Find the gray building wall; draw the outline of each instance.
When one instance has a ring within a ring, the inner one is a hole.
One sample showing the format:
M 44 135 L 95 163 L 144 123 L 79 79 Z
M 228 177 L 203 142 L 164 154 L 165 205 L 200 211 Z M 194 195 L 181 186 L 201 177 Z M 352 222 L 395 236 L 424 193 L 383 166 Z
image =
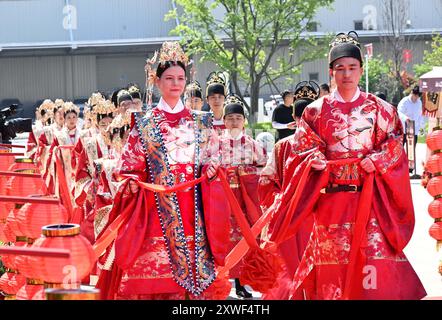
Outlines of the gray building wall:
M 323 8 L 318 11 L 316 16 L 315 21 L 319 22 L 318 31 L 323 32 L 338 32 L 354 30 L 354 21 L 362 21 L 372 15 L 375 19 L 377 23 L 377 30 L 385 29 L 386 20 L 384 10 L 384 0 L 336 0 L 331 8 Z M 406 19 L 410 20 L 411 24 L 408 29 L 436 29 L 441 30 L 442 26 L 441 20 L 442 18 L 442 1 L 438 0 L 395 0 L 395 4 L 402 3 L 409 8 L 406 11 Z M 370 8 L 374 6 L 374 11 Z
M 29 43 L 45 42 L 49 43 L 54 42 L 119 40 L 130 39 L 150 39 L 169 37 L 169 31 L 175 27 L 175 20 L 165 21 L 164 16 L 172 7 L 171 1 L 166 0 L 44 0 L 2 0 L 0 4 L 0 46 L 6 47 L 13 44 L 17 45 Z

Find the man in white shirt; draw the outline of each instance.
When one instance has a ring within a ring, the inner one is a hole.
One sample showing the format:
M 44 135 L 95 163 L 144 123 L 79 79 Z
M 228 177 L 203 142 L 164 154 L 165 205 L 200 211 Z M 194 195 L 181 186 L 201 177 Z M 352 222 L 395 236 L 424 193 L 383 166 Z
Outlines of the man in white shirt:
M 415 124 L 415 128 L 414 133 L 415 133 L 414 144 L 414 149 L 416 146 L 418 135 L 421 130 L 425 130 L 425 126 L 427 119 L 422 114 L 422 102 L 420 98 L 420 93 L 419 86 L 415 86 L 409 96 L 404 97 L 399 103 L 398 108 L 399 114 L 402 114 L 401 119 L 404 129 L 404 133 L 407 133 L 408 120 L 414 120 Z M 406 138 L 404 135 L 404 143 L 406 142 Z

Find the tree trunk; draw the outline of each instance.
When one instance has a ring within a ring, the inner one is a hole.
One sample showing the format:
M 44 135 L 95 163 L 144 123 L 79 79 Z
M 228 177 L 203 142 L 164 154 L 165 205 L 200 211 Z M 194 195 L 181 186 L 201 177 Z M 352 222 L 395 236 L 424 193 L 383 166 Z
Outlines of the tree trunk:
M 257 123 L 258 119 L 258 104 L 259 100 L 260 84 L 260 80 L 258 80 L 253 83 L 251 83 L 250 88 L 250 96 L 251 94 L 250 101 L 250 115 L 249 119 L 251 125 Z

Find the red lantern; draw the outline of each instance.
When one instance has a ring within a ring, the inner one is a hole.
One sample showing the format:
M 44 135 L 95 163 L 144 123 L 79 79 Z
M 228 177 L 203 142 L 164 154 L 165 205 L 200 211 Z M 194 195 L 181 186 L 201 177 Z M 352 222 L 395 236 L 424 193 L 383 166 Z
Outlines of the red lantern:
M 429 157 L 429 158 L 426 165 L 427 166 L 427 170 L 431 173 L 434 174 L 442 172 L 442 153 L 436 153 Z
M 16 255 L 9 254 L 7 255 L 3 255 L 1 259 L 2 259 L 2 263 L 3 263 L 5 267 L 11 270 L 17 271 L 18 263 L 17 258 L 19 257 Z M 17 242 L 13 245 L 15 246 L 22 247 L 26 245 L 26 242 L 20 241 Z
M 28 172 L 33 173 L 39 173 L 38 168 L 34 163 L 32 159 L 24 158 L 20 158 L 22 159 L 15 159 L 14 163 L 6 170 L 10 171 L 14 171 L 17 172 L 25 170 Z
M 18 223 L 17 218 L 17 214 L 18 210 L 23 206 L 21 205 L 16 205 L 16 208 L 10 211 L 8 216 L 6 219 L 5 227 L 5 231 L 7 231 L 6 235 L 9 237 L 9 241 L 12 242 L 16 242 L 16 237 L 20 237 L 24 236 L 22 228 L 23 226 Z
M 95 255 L 91 244 L 84 236 L 80 235 L 80 226 L 75 224 L 62 224 L 58 225 L 50 225 L 42 228 L 42 236 L 34 242 L 34 246 L 38 246 L 43 248 L 66 249 L 70 251 L 70 258 L 61 258 L 43 257 L 40 259 L 41 265 L 36 265 L 34 269 L 35 274 L 40 274 L 42 279 L 47 283 L 62 284 L 66 284 L 71 283 L 74 287 L 79 285 L 82 279 L 89 275 L 96 261 Z
M 29 280 L 30 278 L 34 281 L 42 281 L 38 279 L 39 275 L 34 273 L 34 266 L 40 264 L 39 259 L 42 259 L 38 256 L 18 255 L 15 260 L 16 265 L 17 265 L 19 270 L 18 271 Z M 31 248 L 35 247 L 31 244 L 29 243 L 25 246 L 29 248 Z
M 8 295 L 15 295 L 18 291 L 26 282 L 26 278 L 22 275 L 15 273 L 5 272 L 0 278 L 0 291 Z
M 8 242 L 8 239 L 4 232 L 5 224 L 0 221 L 0 242 Z
M 442 199 L 436 199 L 430 203 L 428 209 L 428 211 L 431 217 L 435 219 L 437 219 L 442 218 Z
M 442 239 L 442 222 L 435 222 L 430 228 L 429 233 L 431 237 L 439 241 L 441 241 Z
M 42 282 L 37 282 L 33 280 L 27 280 L 25 285 L 20 288 L 16 294 L 16 300 L 45 300 L 44 283 Z
M 442 195 L 442 176 L 437 176 L 430 179 L 427 185 L 427 190 L 431 196 L 435 197 L 439 195 Z
M 14 162 L 15 158 L 14 156 L 1 156 L 0 159 L 0 170 L 3 171 L 7 171 Z M 13 150 L 11 148 L 7 147 L 0 146 L 0 153 L 9 153 Z
M 7 215 L 8 217 L 9 212 L 4 204 L 2 204 L 4 203 L 0 204 L 0 223 L 5 223 L 6 221 Z
M 40 177 L 27 177 L 13 176 L 8 179 L 6 186 L 6 195 L 10 196 L 25 197 L 32 195 L 42 195 L 46 194 L 46 188 L 43 179 Z M 24 172 L 23 170 L 19 172 Z
M 442 150 L 442 130 L 435 130 L 429 134 L 428 135 L 426 141 L 428 148 L 433 151 L 438 150 Z
M 43 226 L 54 224 L 60 224 L 68 222 L 68 214 L 66 210 L 62 205 L 53 203 L 54 204 L 27 203 L 16 213 L 16 217 L 18 224 L 22 226 L 23 235 L 27 237 L 33 239 L 38 239 L 41 235 L 41 230 Z

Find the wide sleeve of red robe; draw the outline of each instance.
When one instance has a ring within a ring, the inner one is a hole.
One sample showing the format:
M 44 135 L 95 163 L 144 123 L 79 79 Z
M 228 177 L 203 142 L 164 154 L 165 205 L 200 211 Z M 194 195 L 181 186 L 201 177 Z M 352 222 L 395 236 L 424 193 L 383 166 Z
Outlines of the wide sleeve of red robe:
M 350 251 L 356 250 L 363 261 L 376 266 L 378 280 L 376 289 L 366 290 L 361 286 L 362 281 L 352 281 L 350 298 L 365 299 L 420 299 L 426 292 L 402 251 L 412 235 L 414 224 L 414 215 L 406 156 L 402 146 L 402 126 L 395 109 L 373 96 L 361 93 L 360 97 L 352 103 L 343 104 L 330 96 L 315 102 L 304 111 L 299 130 L 295 133 L 297 140 L 287 164 L 293 175 L 275 211 L 274 219 L 270 223 L 270 240 L 278 243 L 297 232 L 301 221 L 306 215 L 313 214 L 314 220 L 313 233 L 294 278 L 292 292 L 294 296 L 303 287 L 309 298 L 322 299 L 341 299 L 348 280 L 346 276 Z M 361 193 L 342 192 L 321 194 L 320 190 L 328 184 L 355 185 L 364 186 L 367 175 L 357 162 L 350 164 L 345 161 L 365 157 L 372 159 L 377 169 L 370 199 L 365 199 L 365 203 L 371 207 L 363 241 L 358 248 L 354 247 L 354 235 L 349 227 L 357 221 Z M 300 198 L 299 205 L 289 212 L 285 203 L 289 203 L 297 184 L 306 167 L 306 162 L 313 156 L 325 157 L 330 163 L 325 171 L 310 171 L 308 180 L 303 190 L 299 190 Z M 363 276 L 362 263 L 358 263 L 351 274 L 359 279 Z M 319 142 L 316 149 L 307 142 L 313 139 Z M 393 274 L 402 280 L 396 281 Z

